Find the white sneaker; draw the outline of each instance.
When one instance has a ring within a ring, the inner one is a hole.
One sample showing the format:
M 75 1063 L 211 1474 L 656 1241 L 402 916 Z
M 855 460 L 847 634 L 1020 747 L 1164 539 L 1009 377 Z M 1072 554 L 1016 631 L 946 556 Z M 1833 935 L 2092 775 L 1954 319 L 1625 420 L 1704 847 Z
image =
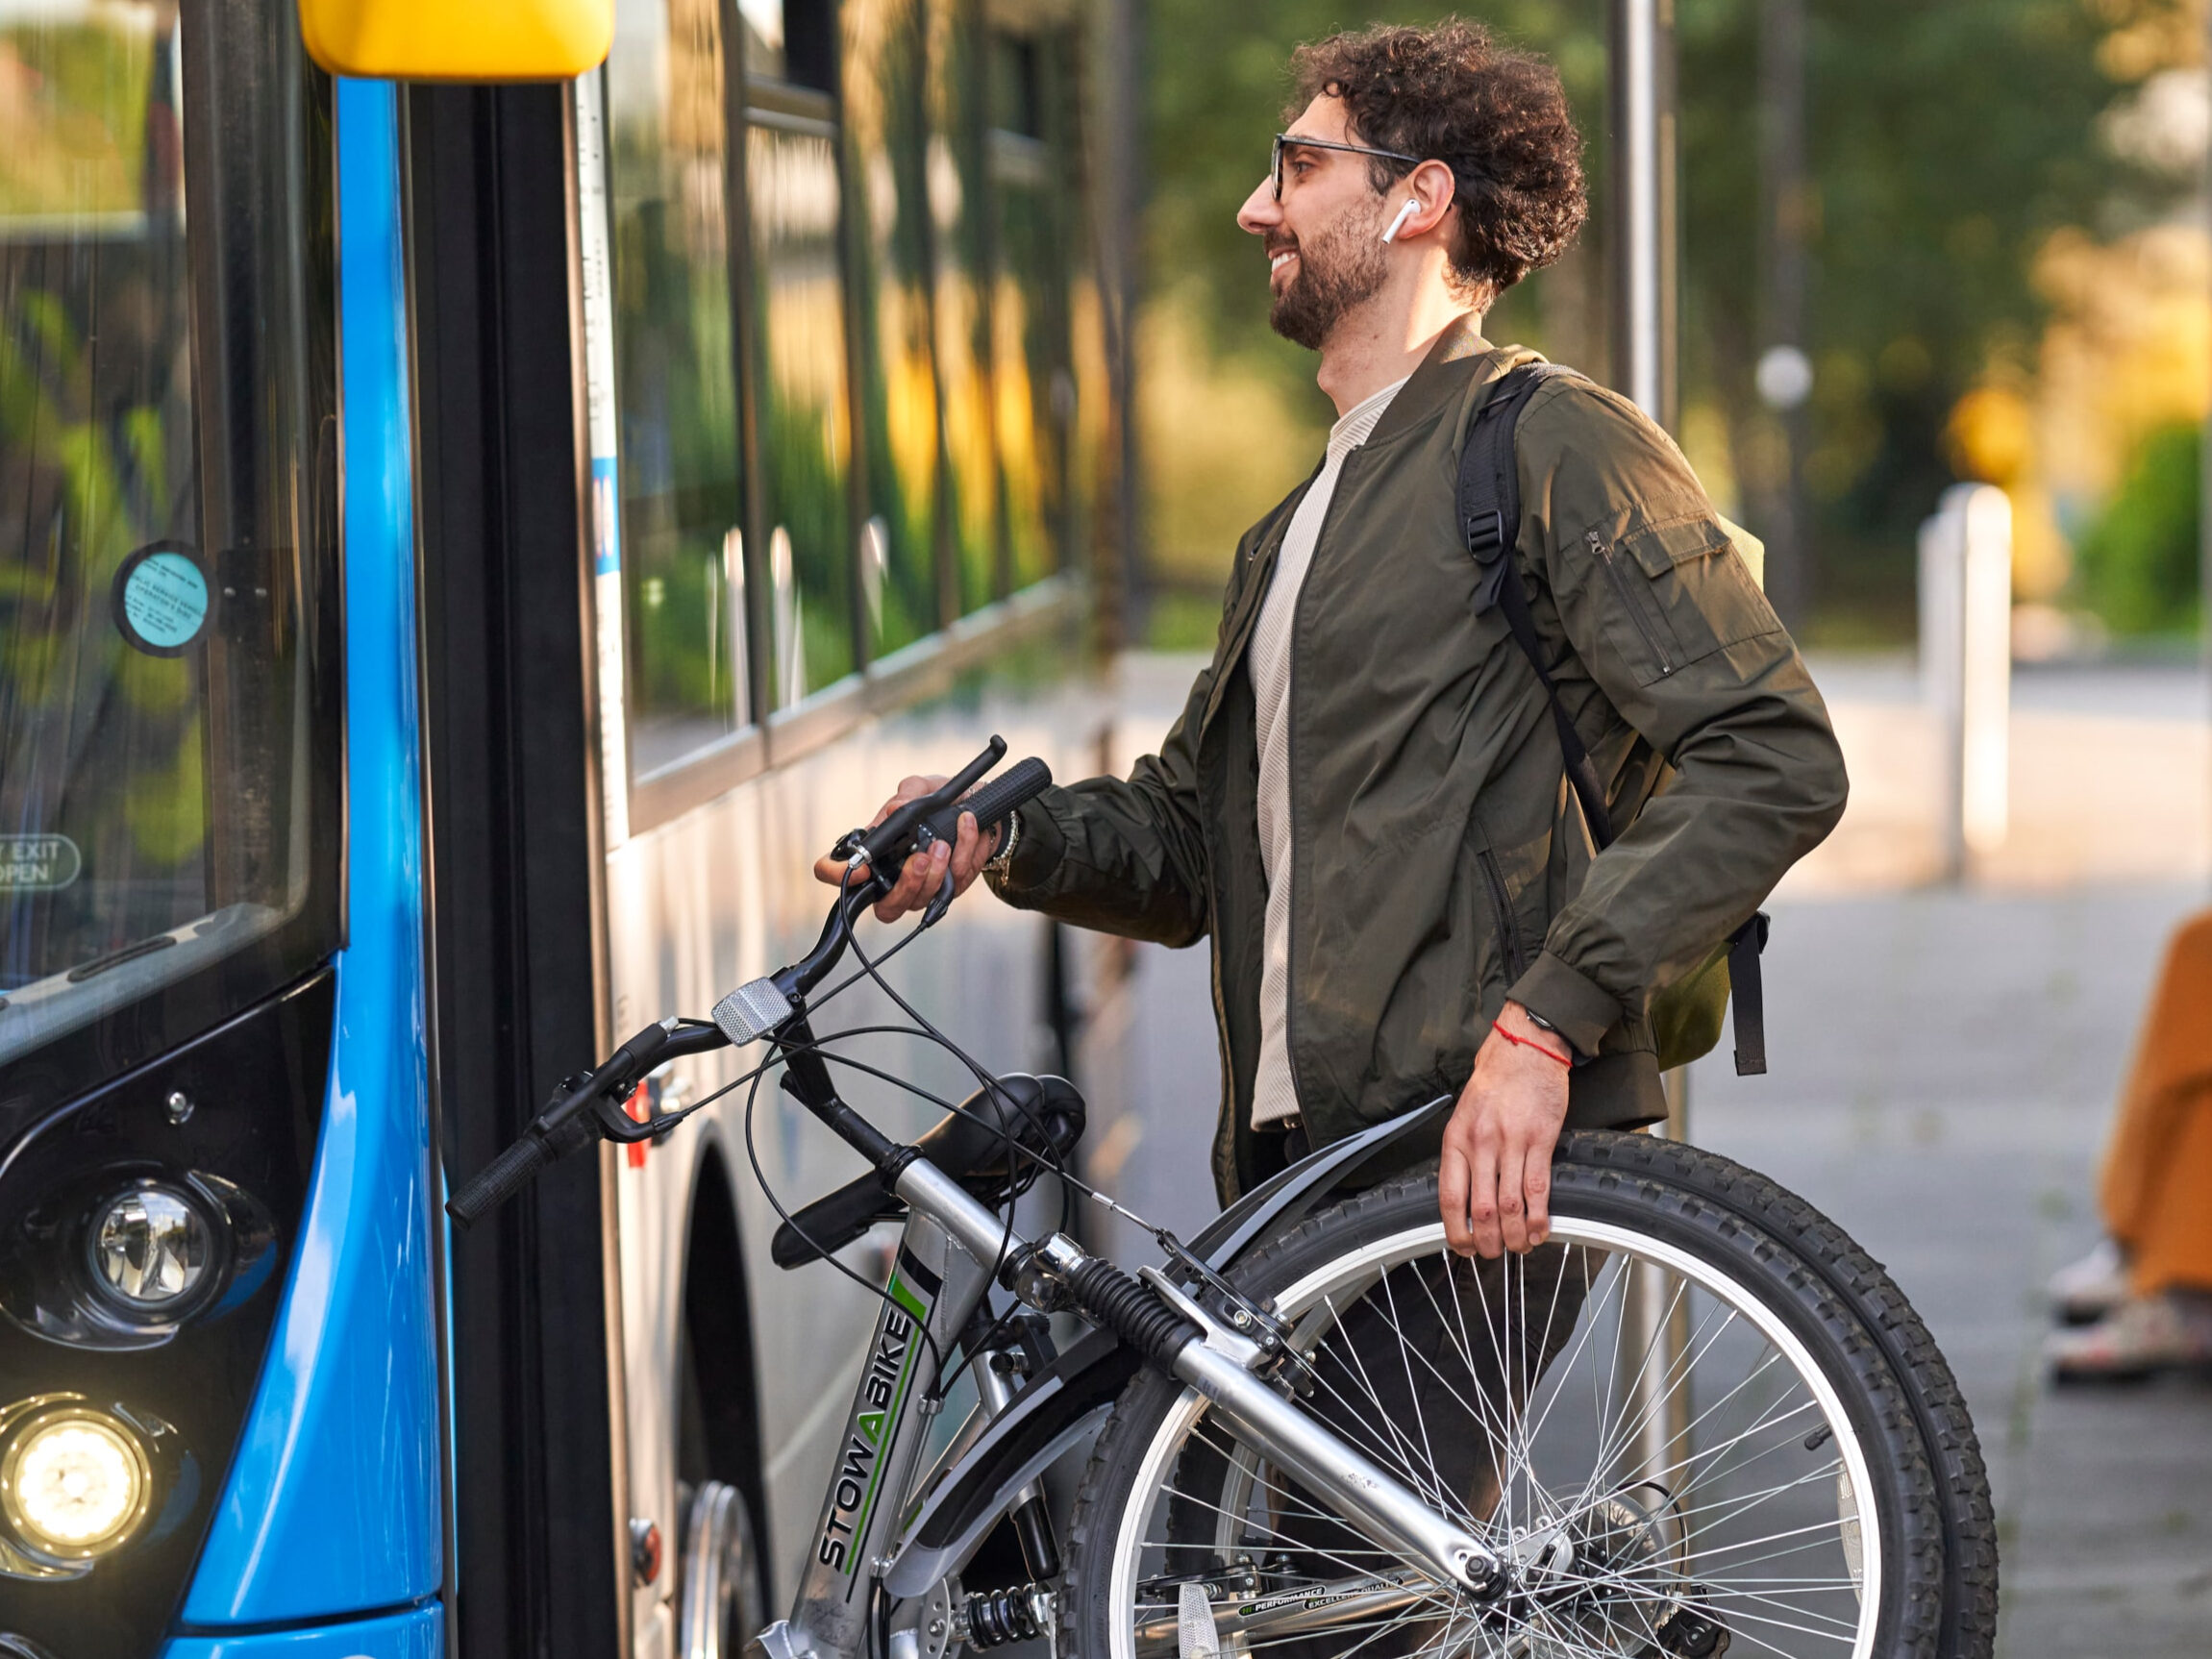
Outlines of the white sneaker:
M 2101 1239 L 2086 1255 L 2055 1272 L 2047 1283 L 2054 1317 L 2063 1325 L 2088 1325 L 2103 1318 L 2125 1300 L 2128 1294 L 2127 1261 L 2124 1251 L 2113 1240 Z
M 2046 1339 L 2044 1350 L 2053 1382 L 2125 1381 L 2144 1378 L 2164 1371 L 2212 1367 L 2212 1294 L 2170 1291 L 2150 1296 L 2126 1298 L 2102 1320 L 2083 1328 L 2053 1333 Z

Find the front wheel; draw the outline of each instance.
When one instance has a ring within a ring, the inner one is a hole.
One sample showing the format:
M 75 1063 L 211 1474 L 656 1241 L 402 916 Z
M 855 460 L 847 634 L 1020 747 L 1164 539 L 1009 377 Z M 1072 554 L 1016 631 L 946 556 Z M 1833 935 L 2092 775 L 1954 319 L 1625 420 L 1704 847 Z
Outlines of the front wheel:
M 1564 1138 L 1554 1163 L 1552 1243 L 1529 1255 L 1477 1264 L 1445 1250 L 1432 1164 L 1310 1217 L 1239 1264 L 1239 1286 L 1274 1300 L 1294 1327 L 1300 1392 L 1343 1435 L 1475 1531 L 1508 1564 L 1509 1589 L 1484 1604 L 1414 1574 L 1213 1416 L 1194 1391 L 1150 1372 L 1133 1380 L 1098 1443 L 1072 1523 L 1061 1650 L 1110 1659 L 1266 1652 L 1273 1659 L 1712 1659 L 1725 1651 L 1800 1659 L 1988 1659 L 1997 1615 L 1995 1529 L 1980 1455 L 1955 1383 L 1901 1293 L 1836 1226 L 1772 1183 L 1710 1152 L 1644 1136 L 1586 1133 Z

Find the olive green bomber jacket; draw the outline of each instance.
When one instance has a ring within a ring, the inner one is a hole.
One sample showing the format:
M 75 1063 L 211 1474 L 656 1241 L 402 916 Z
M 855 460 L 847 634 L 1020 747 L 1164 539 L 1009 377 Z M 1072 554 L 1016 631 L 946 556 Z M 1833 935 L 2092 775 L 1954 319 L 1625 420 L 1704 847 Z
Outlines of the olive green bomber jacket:
M 1317 1145 L 1463 1086 L 1490 1023 L 1508 995 L 1556 1026 L 1581 1054 L 1570 1124 L 1626 1127 L 1663 1113 L 1648 1005 L 1652 993 L 1700 965 L 1841 816 L 1846 775 L 1825 707 L 1802 661 L 1684 458 L 1661 431 L 1618 395 L 1565 376 L 1540 386 L 1520 415 L 1517 443 L 1523 508 L 1517 553 L 1560 694 L 1608 786 L 1619 838 L 1595 854 L 1573 798 L 1541 685 L 1495 608 L 1473 614 L 1478 571 L 1455 524 L 1457 458 L 1472 414 L 1501 377 L 1536 354 L 1486 344 L 1473 317 L 1446 334 L 1343 466 L 1294 615 L 1289 751 L 1292 834 L 1289 1048 L 1302 1112 Z M 1250 1105 L 1257 1055 L 1266 885 L 1256 825 L 1257 753 L 1246 648 L 1303 485 L 1245 534 L 1230 576 L 1215 651 L 1164 743 L 1122 780 L 1097 779 L 1049 790 L 1022 810 L 1021 839 L 998 890 L 1008 903 L 1074 924 L 1181 947 L 1209 937 L 1224 1082 L 1213 1166 L 1225 1201 L 1254 1178 Z

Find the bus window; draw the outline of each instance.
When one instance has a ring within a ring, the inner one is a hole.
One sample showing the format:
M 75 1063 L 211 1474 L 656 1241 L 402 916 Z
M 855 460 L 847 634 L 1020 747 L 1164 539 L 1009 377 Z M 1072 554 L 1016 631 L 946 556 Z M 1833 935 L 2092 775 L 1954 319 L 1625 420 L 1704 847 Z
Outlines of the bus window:
M 620 431 L 620 485 L 630 758 L 634 776 L 647 776 L 730 732 L 747 719 L 739 449 L 724 186 L 722 52 L 716 0 L 622 0 L 607 67 L 609 207 Z
M 995 414 L 1012 586 L 1027 586 L 1056 570 L 1064 514 L 1064 432 L 1075 390 L 1066 364 L 1067 320 L 1062 259 L 1067 235 L 1058 219 L 1076 175 L 1046 142 L 1048 105 L 1045 74 L 1054 40 L 997 33 L 992 36 L 990 163 L 997 218 L 998 262 L 991 307 Z
M 989 370 L 992 344 L 988 311 L 989 192 L 983 136 L 984 81 L 980 22 L 969 0 L 928 0 L 930 86 L 929 188 L 935 241 L 935 332 L 947 462 L 947 502 L 959 609 L 965 613 L 985 606 L 1004 591 L 998 557 L 998 469 Z
M 758 41 L 769 75 L 748 63 L 745 174 L 751 247 L 757 410 L 767 550 L 772 691 L 777 706 L 789 706 L 852 672 L 856 666 L 854 580 L 857 552 L 849 504 L 850 409 L 840 233 L 841 196 L 834 102 L 819 81 L 833 67 L 833 48 L 820 47 L 821 30 L 833 27 L 829 0 L 747 0 L 747 48 Z M 802 74 L 815 78 L 815 85 L 772 77 Z
M 924 13 L 920 0 L 847 0 L 844 9 L 844 129 L 862 210 L 856 299 L 862 346 L 860 419 L 869 518 L 862 528 L 860 576 L 873 655 L 882 656 L 932 631 L 940 609 L 934 558 L 938 423 L 931 311 Z
M 807 87 L 827 93 L 835 90 L 835 40 L 834 0 L 737 0 L 744 32 L 744 60 L 748 75 L 757 81 Z
M 293 978 L 336 944 L 334 644 L 313 600 L 335 558 L 336 488 L 328 154 L 310 159 L 286 119 L 327 136 L 329 87 L 317 75 L 280 120 L 255 100 L 236 117 L 268 158 L 253 174 L 219 179 L 231 209 L 187 235 L 176 9 L 82 0 L 0 3 L 0 84 L 11 116 L 0 159 L 0 1070 L 44 1100 L 79 1091 L 205 1028 Z M 259 326 L 194 339 L 194 298 L 255 317 Z M 219 386 L 217 430 L 196 420 L 194 359 Z

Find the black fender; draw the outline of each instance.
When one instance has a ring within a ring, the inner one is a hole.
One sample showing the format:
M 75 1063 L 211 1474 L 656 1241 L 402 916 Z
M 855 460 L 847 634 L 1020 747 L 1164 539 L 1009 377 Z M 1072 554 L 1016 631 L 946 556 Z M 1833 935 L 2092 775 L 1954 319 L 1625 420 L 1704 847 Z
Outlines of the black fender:
M 1298 1221 L 1334 1197 L 1340 1189 L 1370 1186 L 1437 1152 L 1455 1097 L 1447 1095 L 1319 1150 L 1241 1196 L 1187 1243 L 1191 1253 L 1216 1272 L 1228 1274 L 1253 1244 Z
M 1021 1390 L 971 1449 L 959 1469 L 922 1501 L 884 1577 L 885 1590 L 898 1598 L 916 1597 L 963 1566 L 1018 1492 L 1101 1423 L 1141 1363 L 1138 1355 L 1108 1331 L 1091 1330 L 1075 1343 Z
M 1142 1360 L 1108 1331 L 1090 1330 L 1026 1386 L 982 1434 L 957 1470 L 923 1500 L 883 1580 L 890 1596 L 903 1598 L 918 1596 L 963 1566 L 1020 1490 L 1099 1426 Z M 1188 1244 L 1190 1252 L 1217 1272 L 1227 1273 L 1253 1245 L 1301 1219 L 1346 1188 L 1371 1184 L 1429 1155 L 1438 1147 L 1454 1097 L 1446 1096 L 1324 1148 L 1240 1197 Z

